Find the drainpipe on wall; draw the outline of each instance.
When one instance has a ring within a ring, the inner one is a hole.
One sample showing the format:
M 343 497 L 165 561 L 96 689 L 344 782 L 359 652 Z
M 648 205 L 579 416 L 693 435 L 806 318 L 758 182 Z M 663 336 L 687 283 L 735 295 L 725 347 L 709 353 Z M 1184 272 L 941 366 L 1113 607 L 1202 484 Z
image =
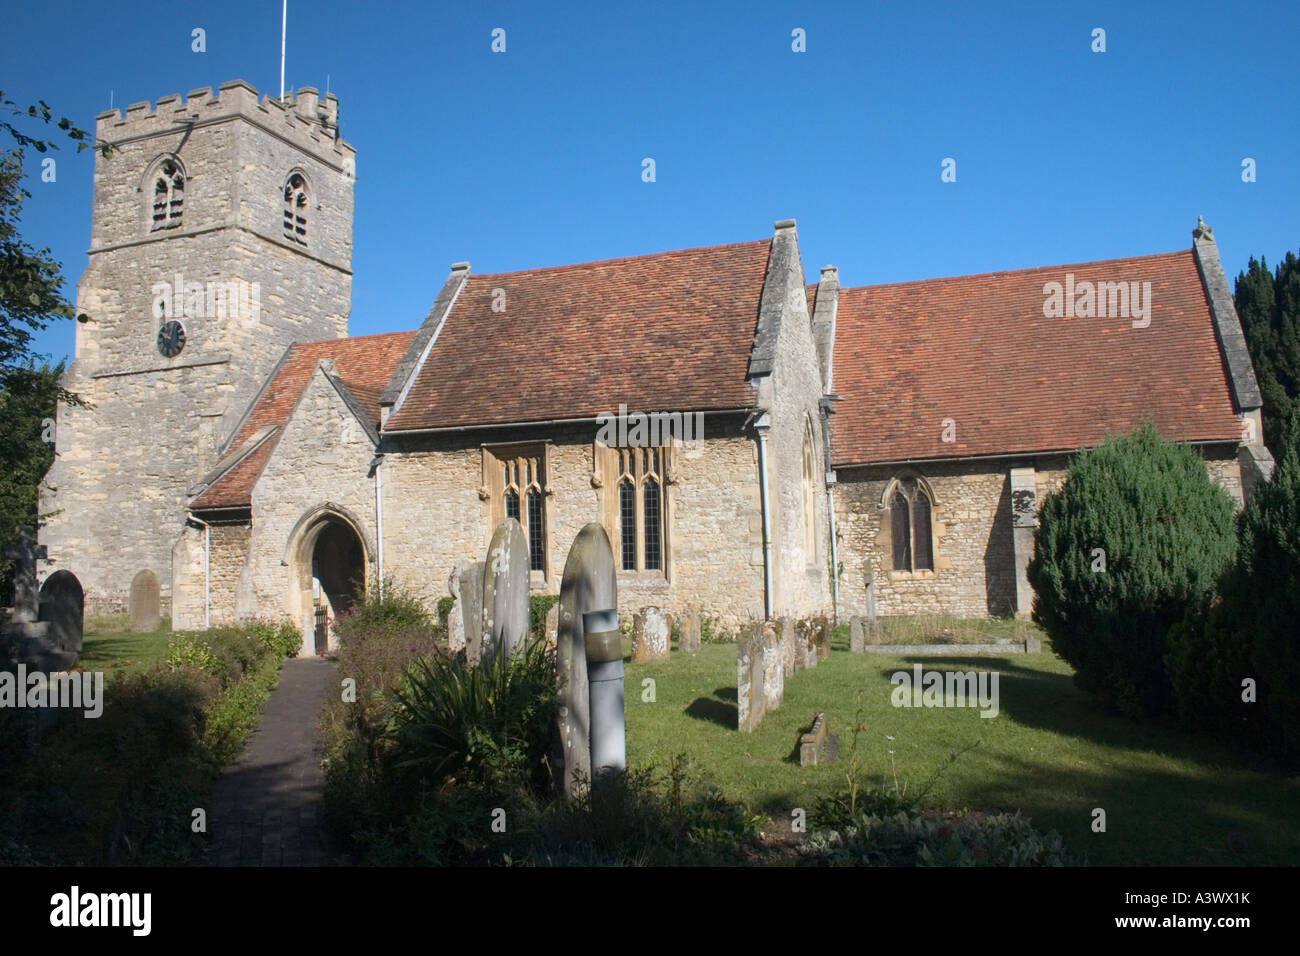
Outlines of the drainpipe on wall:
M 378 577 L 377 587 L 381 600 L 383 597 L 384 575 L 384 555 L 383 544 L 384 540 L 382 494 L 382 456 L 376 456 L 375 465 L 377 548 L 377 555 Z
M 839 619 L 839 602 L 838 579 L 839 568 L 834 500 L 834 488 L 837 483 L 837 477 L 831 466 L 829 416 L 832 412 L 831 402 L 841 400 L 837 394 L 828 394 L 821 399 L 819 404 L 824 454 L 824 471 L 827 494 L 831 558 L 832 609 L 836 624 Z
M 191 514 L 189 519 L 203 527 L 205 539 L 205 629 L 210 628 L 210 525 Z
M 758 435 L 759 474 L 760 480 L 764 575 L 764 602 L 765 620 L 771 620 L 773 616 L 772 546 L 770 528 L 769 497 L 769 488 L 767 464 L 767 437 L 771 427 L 770 414 L 766 411 L 762 411 L 754 418 L 753 425 Z

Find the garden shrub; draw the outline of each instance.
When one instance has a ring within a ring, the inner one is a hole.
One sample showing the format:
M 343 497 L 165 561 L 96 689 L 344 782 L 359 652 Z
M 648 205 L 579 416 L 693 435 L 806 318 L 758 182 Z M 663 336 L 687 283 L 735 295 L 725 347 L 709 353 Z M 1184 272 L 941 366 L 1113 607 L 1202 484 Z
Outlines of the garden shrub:
M 520 647 L 512 658 L 501 652 L 479 666 L 470 665 L 463 653 L 451 654 L 439 651 L 419 659 L 408 669 L 405 682 L 397 689 L 394 722 L 398 767 L 414 771 L 422 780 L 433 783 L 453 774 L 462 774 L 485 786 L 504 786 L 529 782 L 540 785 L 550 744 L 556 705 L 556 689 L 553 668 L 544 641 L 533 640 Z
M 352 637 L 364 637 L 380 632 L 399 630 L 425 633 L 432 643 L 436 622 L 420 599 L 414 594 L 387 577 L 382 588 L 366 592 L 350 611 L 338 616 L 335 626 L 342 644 Z
M 530 624 L 529 629 L 531 635 L 544 638 L 546 617 L 552 606 L 558 603 L 559 599 L 558 595 L 543 594 L 530 596 L 529 613 Z
M 445 596 L 438 600 L 436 606 L 436 619 L 439 627 L 445 634 L 448 627 L 448 620 L 451 611 L 455 603 L 455 599 L 450 596 Z
M 1300 458 L 1291 453 L 1277 467 L 1271 481 L 1260 486 L 1238 519 L 1238 545 L 1235 560 L 1221 579 L 1218 597 L 1201 600 L 1171 632 L 1166 660 L 1177 699 L 1179 717 L 1188 725 L 1244 733 L 1258 742 L 1279 745 L 1293 757 L 1300 751 L 1300 700 L 1294 690 L 1300 683 L 1300 538 Z M 1257 698 L 1253 704 L 1242 700 L 1244 678 L 1255 678 Z
M 1076 684 L 1123 712 L 1136 716 L 1170 709 L 1172 692 L 1164 670 L 1165 638 L 1170 627 L 1183 618 L 1187 608 L 1210 591 L 1233 554 L 1233 502 L 1210 478 L 1205 463 L 1192 448 L 1163 441 L 1149 422 L 1128 435 L 1113 437 L 1075 457 L 1062 488 L 1043 501 L 1028 578 L 1035 591 L 1034 619 L 1049 635 L 1054 650 L 1076 670 Z
M 127 668 L 113 672 L 104 686 L 103 716 L 88 721 L 71 712 L 37 735 L 24 714 L 0 713 L 0 861 L 55 865 L 174 864 L 196 853 L 204 838 L 190 829 L 190 810 L 203 804 L 219 765 L 234 756 L 258 718 L 258 709 L 274 684 L 282 656 L 252 630 L 230 629 L 179 635 L 170 643 L 168 659 L 149 668 Z
M 862 812 L 851 822 L 842 822 L 838 828 L 816 828 L 798 848 L 804 862 L 825 865 L 860 866 L 1064 866 L 1083 862 L 1071 853 L 1055 830 L 1045 834 L 1033 828 L 1029 820 L 1017 813 L 979 814 L 947 819 L 925 816 L 915 811 L 901 810 L 892 814 Z

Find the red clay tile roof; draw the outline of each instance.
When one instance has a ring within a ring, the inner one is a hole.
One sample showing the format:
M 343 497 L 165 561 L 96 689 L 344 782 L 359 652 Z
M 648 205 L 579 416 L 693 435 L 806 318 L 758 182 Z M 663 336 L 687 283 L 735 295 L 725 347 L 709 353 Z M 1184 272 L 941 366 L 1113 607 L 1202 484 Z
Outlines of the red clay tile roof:
M 298 343 L 293 346 L 252 410 L 229 445 L 231 453 L 237 452 L 260 428 L 285 424 L 320 360 L 327 357 L 335 361 L 339 379 L 358 401 L 377 429 L 380 417 L 379 397 L 415 335 L 414 331 Z M 279 438 L 277 433 L 213 483 L 189 506 L 195 510 L 250 505 L 252 489 Z
M 833 390 L 842 397 L 831 418 L 834 465 L 1034 452 L 1083 448 L 1151 416 L 1162 434 L 1182 440 L 1238 440 L 1241 434 L 1207 302 L 1192 250 L 1090 263 L 846 289 L 839 292 L 834 352 Z M 1133 329 L 1130 318 L 1044 317 L 1044 283 L 1063 282 L 1068 271 L 1079 281 L 1151 282 L 1150 327 Z M 955 442 L 941 442 L 944 418 L 955 420 Z
M 621 402 L 634 412 L 712 410 L 752 407 L 756 397 L 746 381 L 771 242 L 763 240 L 504 274 L 469 276 L 405 401 L 387 423 L 388 431 L 593 417 L 616 412 Z M 492 311 L 496 289 L 505 290 L 505 312 Z

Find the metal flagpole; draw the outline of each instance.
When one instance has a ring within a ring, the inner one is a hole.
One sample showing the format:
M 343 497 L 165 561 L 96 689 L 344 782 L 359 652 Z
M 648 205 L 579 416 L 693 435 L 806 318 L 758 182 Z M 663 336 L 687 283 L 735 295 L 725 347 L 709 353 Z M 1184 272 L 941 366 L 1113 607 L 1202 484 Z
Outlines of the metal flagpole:
M 284 79 L 285 51 L 285 42 L 287 19 L 287 0 L 283 0 L 282 9 L 282 33 L 281 52 L 280 75 L 280 99 L 283 103 L 285 94 Z

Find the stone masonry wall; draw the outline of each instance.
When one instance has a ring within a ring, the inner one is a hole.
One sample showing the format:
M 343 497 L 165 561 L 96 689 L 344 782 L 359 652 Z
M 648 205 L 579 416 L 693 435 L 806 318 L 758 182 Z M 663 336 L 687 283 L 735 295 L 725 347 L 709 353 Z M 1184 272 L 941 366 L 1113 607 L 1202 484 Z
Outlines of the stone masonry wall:
M 43 487 L 42 510 L 60 512 L 41 533 L 51 557 L 41 573 L 67 567 L 81 579 L 90 611 L 122 604 L 134 573 L 147 567 L 159 577 L 165 605 L 170 597 L 172 547 L 182 532 L 188 488 L 210 469 L 266 377 L 292 341 L 345 336 L 351 297 L 352 149 L 314 123 L 316 94 L 302 90 L 290 109 L 262 100 L 244 84 L 229 84 L 215 97 L 209 90 L 134 106 L 98 117 L 97 135 L 119 147 L 111 158 L 96 157 L 90 262 L 78 286 L 78 310 L 91 319 L 77 326 L 77 351 L 63 384 L 93 402 L 94 408 L 57 410 L 56 461 Z M 186 346 L 176 358 L 165 358 L 156 350 L 155 283 L 173 284 L 178 273 L 186 282 L 235 281 L 260 286 L 260 316 L 185 316 L 183 303 L 173 302 L 172 315 L 186 327 Z M 150 232 L 151 170 L 158 157 L 178 150 L 187 175 L 181 226 Z M 301 168 L 313 186 L 306 248 L 282 238 L 282 183 L 290 168 Z
M 774 612 L 777 617 L 803 617 L 830 612 L 829 541 L 822 432 L 820 422 L 821 376 L 804 289 L 803 271 L 797 257 L 792 257 L 786 283 L 797 293 L 788 297 L 777 339 L 770 390 L 763 390 L 769 395 L 772 426 L 768 443 L 774 562 Z M 812 491 L 815 503 L 812 552 L 805 547 L 804 520 L 803 442 L 809 422 L 812 430 L 815 474 Z
M 839 556 L 845 570 L 840 582 L 841 615 L 867 614 L 865 583 L 868 572 L 873 578 L 877 616 L 943 614 L 977 617 L 1010 615 L 1014 609 L 1016 590 L 1010 505 L 1009 462 L 934 464 L 910 473 L 920 474 L 936 493 L 933 521 L 936 569 L 932 572 L 893 572 L 891 554 L 882 545 L 881 522 L 889 513 L 878 508 L 887 483 L 906 469 L 883 466 L 840 470 L 836 496 Z M 1241 504 L 1240 468 L 1231 448 L 1202 449 L 1210 475 Z M 1035 462 L 1035 488 L 1038 507 L 1065 482 L 1069 456 L 1043 456 Z
M 376 556 L 374 479 L 367 474 L 376 448 L 322 370 L 317 370 L 305 389 L 252 493 L 253 536 L 249 567 L 241 580 L 240 614 L 273 617 L 289 616 L 310 635 L 297 587 L 302 569 L 299 560 L 310 562 L 310 555 L 298 555 L 296 546 L 313 526 L 310 516 L 327 510 L 344 515 L 361 535 L 367 562 L 366 584 L 373 587 Z
M 624 611 L 654 604 L 674 613 L 693 605 L 733 626 L 763 613 L 761 532 L 756 523 L 759 496 L 755 445 L 734 425 L 720 424 L 705 415 L 705 439 L 697 454 L 677 452 L 676 483 L 668 486 L 669 572 L 618 572 L 619 604 Z M 470 438 L 428 437 L 390 440 L 383 462 L 385 567 L 405 587 L 418 594 L 429 606 L 446 594 L 447 575 L 457 562 L 482 560 L 492 530 L 489 504 L 477 494 L 483 483 L 481 445 Z M 590 428 L 558 428 L 545 432 L 493 433 L 489 445 L 512 441 L 552 440 L 547 452 L 547 574 L 533 585 L 536 593 L 556 593 L 571 542 L 586 523 L 601 520 L 600 491 L 592 486 L 594 426 Z M 617 547 L 617 528 L 609 528 L 612 544 Z
M 939 613 L 975 617 L 1010 615 L 1014 607 L 1015 589 L 1008 471 L 987 463 L 934 465 L 917 471 L 935 491 L 933 519 L 935 571 L 893 572 L 892 555 L 882 544 L 881 524 L 890 514 L 878 508 L 887 484 L 905 471 L 886 466 L 861 469 L 839 469 L 836 497 L 839 557 L 844 569 L 840 584 L 841 617 L 866 613 L 866 579 L 869 572 L 873 581 L 876 614 L 883 616 Z

